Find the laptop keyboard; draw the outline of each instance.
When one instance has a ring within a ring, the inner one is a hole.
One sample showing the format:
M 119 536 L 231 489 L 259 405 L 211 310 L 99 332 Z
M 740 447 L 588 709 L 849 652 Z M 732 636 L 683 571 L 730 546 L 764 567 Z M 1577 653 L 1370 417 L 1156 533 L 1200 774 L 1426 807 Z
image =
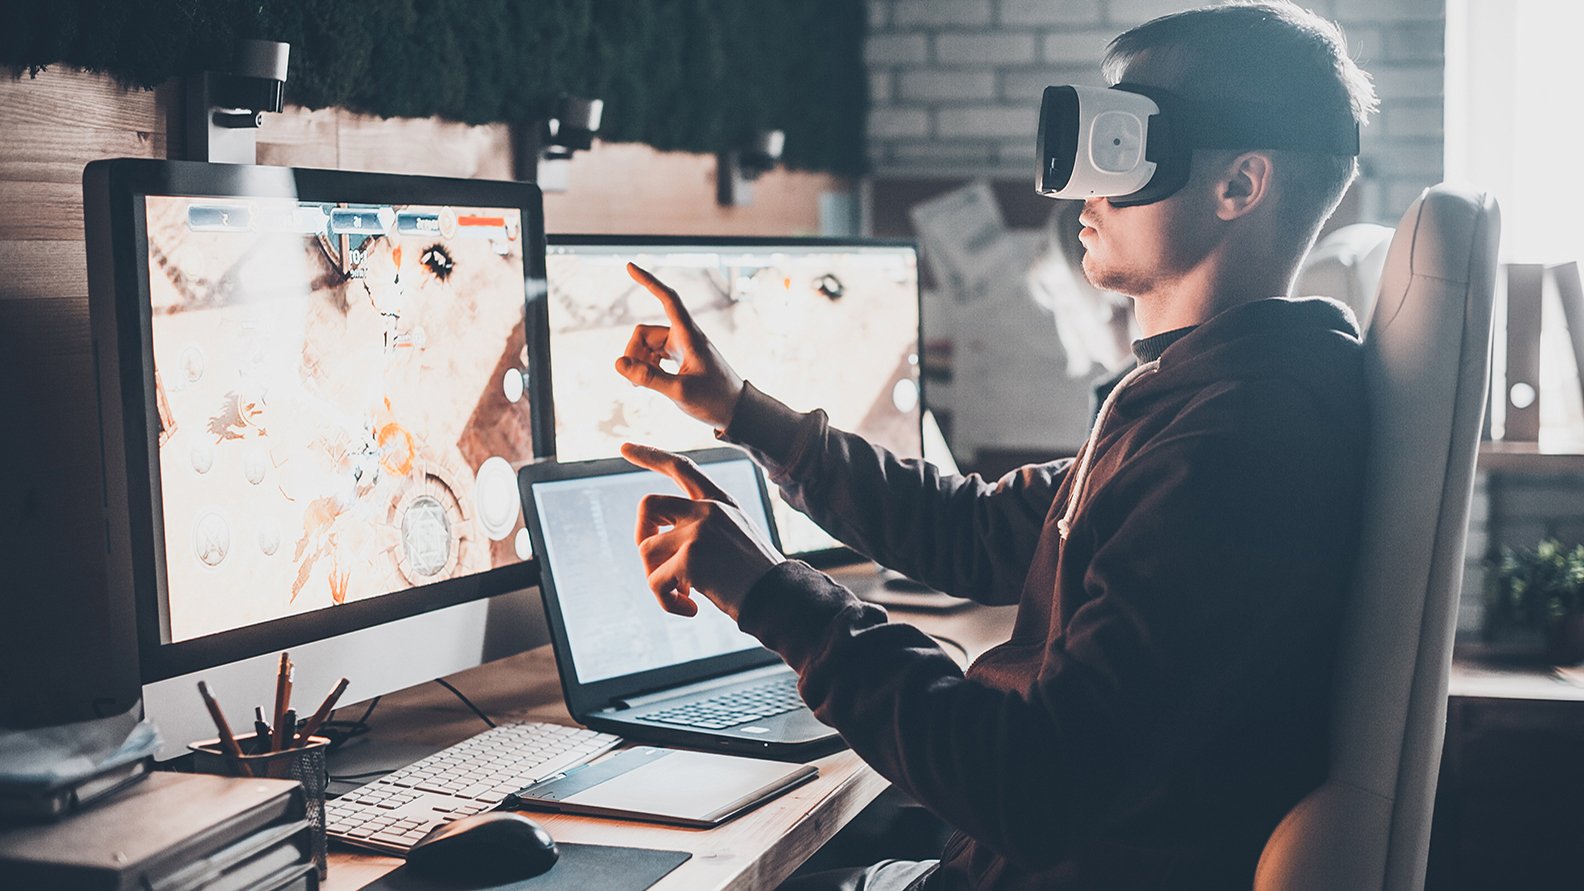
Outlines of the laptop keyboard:
M 539 722 L 527 722 L 494 727 L 325 803 L 328 835 L 344 842 L 386 851 L 404 852 L 438 824 L 490 809 L 524 786 L 592 758 L 621 742 L 618 736 L 575 727 Z
M 641 720 L 704 729 L 724 729 L 753 721 L 786 713 L 804 706 L 797 692 L 795 676 L 787 676 L 759 685 L 731 690 L 716 697 L 697 701 L 643 716 Z

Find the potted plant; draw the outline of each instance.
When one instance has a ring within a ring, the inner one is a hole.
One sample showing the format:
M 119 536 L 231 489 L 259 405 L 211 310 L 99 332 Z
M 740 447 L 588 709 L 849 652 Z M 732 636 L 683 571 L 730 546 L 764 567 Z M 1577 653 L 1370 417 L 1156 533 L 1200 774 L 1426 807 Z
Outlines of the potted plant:
M 1544 539 L 1534 548 L 1503 548 L 1487 574 L 1486 607 L 1486 630 L 1489 635 L 1503 628 L 1531 628 L 1543 634 L 1548 661 L 1561 665 L 1584 661 L 1584 544 L 1568 548 L 1553 537 Z

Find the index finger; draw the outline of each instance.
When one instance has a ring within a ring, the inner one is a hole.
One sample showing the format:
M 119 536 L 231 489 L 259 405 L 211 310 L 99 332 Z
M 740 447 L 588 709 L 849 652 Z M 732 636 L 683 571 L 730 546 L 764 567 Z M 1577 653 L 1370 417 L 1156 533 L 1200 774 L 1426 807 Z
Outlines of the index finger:
M 674 527 L 681 521 L 699 516 L 700 512 L 700 502 L 677 496 L 657 494 L 648 494 L 641 499 L 637 511 L 635 531 L 635 541 L 641 545 L 645 540 L 659 533 L 662 528 L 669 526 Z
M 629 262 L 626 267 L 629 275 L 653 294 L 660 302 L 669 320 L 685 337 L 691 337 L 697 330 L 690 314 L 676 291 L 665 284 L 645 269 Z
M 645 445 L 625 442 L 621 447 L 621 453 L 624 458 L 635 465 L 664 474 L 677 483 L 690 498 L 719 501 L 735 506 L 736 502 L 707 476 L 690 458 Z

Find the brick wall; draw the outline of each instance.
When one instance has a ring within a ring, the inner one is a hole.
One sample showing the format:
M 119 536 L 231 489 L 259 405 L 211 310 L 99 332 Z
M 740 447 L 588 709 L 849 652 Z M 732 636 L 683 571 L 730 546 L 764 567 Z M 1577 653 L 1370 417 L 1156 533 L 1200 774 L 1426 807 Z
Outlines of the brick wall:
M 1180 0 L 869 0 L 871 28 L 865 53 L 871 80 L 870 155 L 877 175 L 979 175 L 1032 177 L 1032 148 L 1041 90 L 1051 83 L 1101 84 L 1097 65 L 1109 40 L 1123 30 L 1154 17 L 1194 5 Z M 1307 5 L 1342 24 L 1356 59 L 1374 75 L 1383 113 L 1364 132 L 1359 207 L 1361 218 L 1393 222 L 1420 189 L 1441 179 L 1444 0 L 1315 0 Z

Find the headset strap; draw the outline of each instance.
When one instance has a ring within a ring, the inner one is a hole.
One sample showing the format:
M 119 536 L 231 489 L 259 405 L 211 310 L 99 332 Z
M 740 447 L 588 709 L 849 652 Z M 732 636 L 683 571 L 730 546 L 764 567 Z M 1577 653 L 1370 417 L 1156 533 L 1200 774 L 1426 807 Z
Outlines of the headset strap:
M 1144 95 L 1155 101 L 1167 117 L 1175 119 L 1175 130 L 1183 145 L 1193 148 L 1245 149 L 1258 148 L 1351 156 L 1359 155 L 1359 125 L 1351 117 L 1339 119 L 1294 106 L 1238 100 L 1199 101 L 1186 99 L 1167 90 L 1120 82 L 1112 88 Z

